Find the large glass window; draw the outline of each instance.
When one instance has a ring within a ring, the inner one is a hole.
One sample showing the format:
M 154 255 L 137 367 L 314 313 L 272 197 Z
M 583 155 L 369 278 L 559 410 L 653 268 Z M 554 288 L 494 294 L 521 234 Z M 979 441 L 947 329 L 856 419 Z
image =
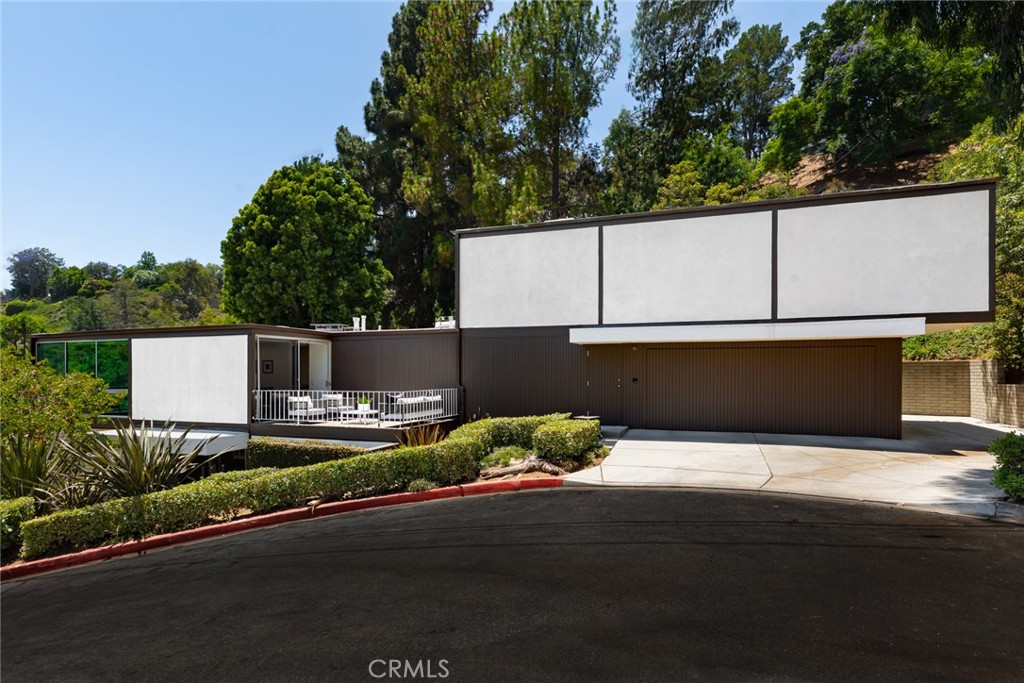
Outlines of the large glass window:
M 44 342 L 38 344 L 36 348 L 36 354 L 37 360 L 46 362 L 48 366 L 60 374 L 64 374 L 66 370 L 66 346 L 65 342 Z
M 37 344 L 36 351 L 37 360 L 44 361 L 61 375 L 67 372 L 77 372 L 101 379 L 107 383 L 109 393 L 124 393 L 118 405 L 108 411 L 109 415 L 128 415 L 128 394 L 130 387 L 130 356 L 128 340 L 105 340 L 101 341 L 41 342 Z

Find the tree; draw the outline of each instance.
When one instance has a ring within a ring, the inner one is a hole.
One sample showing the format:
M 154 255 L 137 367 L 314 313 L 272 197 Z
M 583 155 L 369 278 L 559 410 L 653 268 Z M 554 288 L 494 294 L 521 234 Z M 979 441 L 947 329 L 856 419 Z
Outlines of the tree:
M 753 165 L 747 158 L 743 148 L 732 139 L 728 127 L 723 127 L 713 136 L 695 135 L 688 140 L 683 158 L 691 161 L 702 181 L 709 186 L 721 184 L 732 186 L 749 184 L 753 179 Z
M 681 0 L 641 0 L 638 5 L 636 22 L 633 29 L 634 55 L 630 70 L 630 91 L 639 101 L 644 125 L 657 136 L 656 148 L 659 152 L 659 168 L 664 168 L 681 157 L 686 140 L 696 133 L 712 134 L 729 121 L 723 120 L 725 96 L 721 59 L 718 54 L 738 32 L 738 22 L 729 16 L 733 0 Z
M 1024 371 L 1024 114 L 1007 124 L 1005 132 L 997 134 L 994 122 L 990 120 L 976 126 L 971 135 L 933 169 L 933 179 L 937 181 L 961 180 L 975 178 L 998 177 L 996 200 L 996 317 L 994 346 L 998 357 L 1006 367 L 1019 372 Z
M 570 158 L 586 137 L 589 111 L 601 103 L 601 90 L 612 77 L 619 58 L 619 41 L 615 31 L 615 4 L 613 0 L 605 0 L 599 9 L 589 0 L 566 2 L 555 0 L 517 0 L 501 21 L 500 28 L 505 37 L 503 52 L 512 79 L 513 95 L 518 113 L 516 123 L 520 138 L 520 151 L 535 167 L 547 169 L 546 177 L 551 179 L 543 193 L 549 217 L 558 218 L 565 214 L 565 199 L 561 190 L 565 171 L 563 159 Z
M 419 78 L 409 78 L 401 107 L 412 115 L 412 130 L 423 142 L 423 154 L 413 158 L 404 171 L 402 189 L 404 196 L 416 210 L 445 225 L 449 230 L 502 222 L 510 194 L 501 186 L 502 176 L 495 172 L 498 158 L 510 145 L 504 128 L 511 115 L 509 84 L 499 59 L 501 35 L 483 29 L 492 8 L 490 0 L 432 4 L 418 32 L 421 45 Z
M 0 366 L 0 436 L 20 435 L 28 439 L 50 441 L 59 436 L 74 443 L 90 431 L 97 416 L 117 404 L 118 398 L 106 392 L 106 385 L 103 381 L 84 374 L 72 373 L 68 375 L 59 374 L 44 363 L 38 364 L 8 348 L 3 348 Z
M 14 297 L 23 299 L 40 298 L 46 298 L 49 293 L 49 280 L 54 269 L 64 266 L 64 261 L 47 248 L 34 247 L 21 250 L 8 257 L 8 271 L 11 276 L 11 289 Z
M 682 208 L 703 205 L 707 188 L 701 181 L 700 175 L 691 161 L 685 160 L 672 166 L 669 173 L 658 188 L 658 200 L 653 209 L 660 210 L 674 208 Z
M 808 101 L 800 97 L 793 97 L 774 109 L 769 117 L 769 122 L 772 134 L 766 145 L 758 163 L 758 175 L 773 171 L 781 171 L 786 172 L 796 167 L 806 151 L 813 144 L 818 114 L 816 100 Z
M 909 32 L 889 36 L 872 27 L 857 42 L 837 47 L 815 96 L 818 106 L 817 134 L 836 159 L 848 157 L 861 162 L 886 160 L 902 153 L 931 150 L 967 134 L 973 124 L 985 118 L 992 111 L 983 84 L 988 62 L 977 48 L 961 50 L 952 54 L 933 49 Z
M 833 61 L 840 47 L 857 43 L 875 20 L 874 8 L 867 2 L 848 2 L 844 0 L 838 0 L 828 5 L 822 16 L 822 23 L 810 22 L 800 31 L 800 40 L 794 44 L 794 54 L 805 61 L 801 79 L 801 96 L 806 100 L 811 98 L 824 81 L 826 72 Z
M 236 217 L 221 247 L 224 266 L 223 300 L 225 311 L 247 322 L 301 326 L 319 322 L 348 321 L 353 315 L 366 314 L 371 322 L 379 320 L 389 274 L 372 252 L 373 232 L 370 199 L 337 163 L 316 161 L 302 167 L 287 166 L 274 172 Z
M 732 99 L 736 121 L 734 125 L 735 135 L 742 145 L 749 159 L 760 157 L 770 136 L 770 115 L 777 104 L 793 93 L 793 84 L 791 79 L 793 55 L 787 47 L 788 39 L 783 35 L 781 23 L 770 26 L 754 25 L 741 35 L 736 45 L 725 53 L 725 69 L 729 79 L 729 94 Z
M 31 346 L 31 336 L 35 334 L 54 331 L 44 315 L 32 310 L 10 314 L 0 315 L 0 345 L 11 348 L 23 355 L 27 354 Z
M 929 0 L 914 2 L 896 2 L 889 0 L 882 0 L 871 4 L 883 12 L 885 28 L 892 36 L 913 27 L 920 38 L 934 46 L 947 51 L 956 51 L 969 47 L 977 48 L 992 59 L 992 68 L 986 73 L 986 86 L 991 100 L 995 103 L 997 130 L 1024 110 L 1024 2 L 979 2 L 960 0 Z
M 65 300 L 65 322 L 67 330 L 72 331 L 106 329 L 109 325 L 102 309 L 96 298 L 77 296 Z
M 122 279 L 114 283 L 113 287 L 100 299 L 101 311 L 111 328 L 126 328 L 142 326 L 145 321 L 146 310 L 138 289 L 132 280 Z
M 76 266 L 54 268 L 50 275 L 49 282 L 51 300 L 55 302 L 77 295 L 79 291 L 85 284 L 88 278 L 87 274 L 80 268 Z
M 658 154 L 654 146 L 654 138 L 640 122 L 638 116 L 623 109 L 610 125 L 608 134 L 603 143 L 602 165 L 607 175 L 607 182 L 603 202 L 603 213 L 620 214 L 646 211 L 651 209 L 657 199 L 659 179 Z
M 138 271 L 156 271 L 158 264 L 158 262 L 153 252 L 144 250 L 134 268 Z
M 366 169 L 368 177 L 363 187 L 373 197 L 376 220 L 375 229 L 380 256 L 385 266 L 394 276 L 392 296 L 385 306 L 385 317 L 396 324 L 414 327 L 431 327 L 439 311 L 452 311 L 454 304 L 454 268 L 447 261 L 445 226 L 412 207 L 402 192 L 403 170 L 424 155 L 422 139 L 412 131 L 413 114 L 402 108 L 408 85 L 421 77 L 421 46 L 418 29 L 426 19 L 430 3 L 416 1 L 403 4 L 393 18 L 386 51 L 382 54 L 380 75 L 371 84 L 369 101 L 364 108 L 365 127 L 374 136 L 367 149 L 360 144 L 361 139 L 341 127 L 335 139 L 339 161 L 346 169 Z
M 214 275 L 205 267 L 193 259 L 187 259 L 183 261 L 164 264 L 160 267 L 160 272 L 166 282 L 157 289 L 166 305 L 173 309 L 179 318 L 186 321 L 193 321 L 207 307 L 217 288 Z

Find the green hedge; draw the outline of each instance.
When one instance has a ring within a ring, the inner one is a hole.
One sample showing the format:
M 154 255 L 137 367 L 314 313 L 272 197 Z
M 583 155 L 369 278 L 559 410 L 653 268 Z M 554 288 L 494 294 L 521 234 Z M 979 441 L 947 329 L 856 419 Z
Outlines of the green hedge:
M 599 446 L 601 437 L 600 424 L 597 420 L 580 420 L 564 419 L 546 423 L 538 427 L 533 435 L 534 454 L 538 457 L 560 465 L 581 464 L 586 462 L 588 454 Z
M 1011 500 L 1024 502 L 1024 434 L 1011 432 L 990 443 L 988 450 L 996 459 L 995 473 L 993 479 L 993 483 L 1004 491 Z
M 496 448 L 508 446 L 517 446 L 528 450 L 533 448 L 533 439 L 535 431 L 541 426 L 555 421 L 564 420 L 570 417 L 570 413 L 558 413 L 540 416 L 486 418 L 463 425 L 450 433 L 447 441 L 471 441 L 477 444 L 478 462 Z
M 21 525 L 35 516 L 35 502 L 32 497 L 27 496 L 11 500 L 0 500 L 0 551 L 5 553 L 21 544 Z
M 399 449 L 295 468 L 225 473 L 172 489 L 130 498 L 122 498 L 83 508 L 58 512 L 25 522 L 22 528 L 23 542 L 22 557 L 30 559 L 57 552 L 65 552 L 202 526 L 210 522 L 230 519 L 245 511 L 260 514 L 299 505 L 312 498 L 330 497 L 335 498 L 361 497 L 403 489 L 414 480 L 426 479 L 445 486 L 473 479 L 478 472 L 476 447 L 473 442 L 457 440 L 426 446 Z
M 365 453 L 365 449 L 351 446 L 314 441 L 299 442 L 255 436 L 248 441 L 246 452 L 247 468 L 269 467 L 286 468 L 313 464 L 352 457 Z

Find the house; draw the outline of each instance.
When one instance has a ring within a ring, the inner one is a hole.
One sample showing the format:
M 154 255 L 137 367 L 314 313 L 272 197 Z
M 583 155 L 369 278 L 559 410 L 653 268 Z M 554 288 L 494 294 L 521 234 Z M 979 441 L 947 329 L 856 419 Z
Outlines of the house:
M 994 320 L 994 179 L 862 191 L 619 216 L 457 231 L 457 326 L 426 330 L 360 331 L 306 330 L 256 325 L 109 331 L 36 336 L 35 354 L 71 371 L 92 351 L 97 376 L 112 372 L 100 358 L 117 344 L 130 360 L 126 412 L 132 418 L 244 430 L 249 434 L 345 436 L 377 429 L 381 437 L 407 424 L 423 421 L 563 411 L 600 416 L 604 423 L 656 429 L 727 430 L 900 438 L 901 338 Z

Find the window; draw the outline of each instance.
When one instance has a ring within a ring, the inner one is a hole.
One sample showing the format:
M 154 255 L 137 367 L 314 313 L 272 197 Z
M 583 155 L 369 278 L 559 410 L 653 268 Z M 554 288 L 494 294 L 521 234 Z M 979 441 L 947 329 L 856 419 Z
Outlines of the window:
M 36 358 L 61 374 L 77 372 L 101 379 L 106 382 L 110 393 L 125 393 L 118 405 L 107 412 L 111 415 L 128 415 L 128 393 L 130 389 L 130 361 L 129 340 L 115 340 L 58 342 L 39 342 L 36 347 Z

